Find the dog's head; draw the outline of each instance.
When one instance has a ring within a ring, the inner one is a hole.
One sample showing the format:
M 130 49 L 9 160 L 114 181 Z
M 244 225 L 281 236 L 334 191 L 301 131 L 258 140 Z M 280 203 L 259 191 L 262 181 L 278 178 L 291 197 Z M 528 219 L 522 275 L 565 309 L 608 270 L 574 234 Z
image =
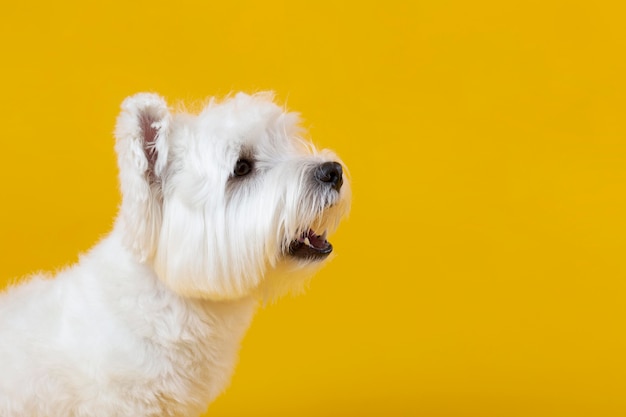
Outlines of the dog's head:
M 317 269 L 334 249 L 326 239 L 349 209 L 350 191 L 342 164 L 331 151 L 319 151 L 299 136 L 298 115 L 284 111 L 272 101 L 272 94 L 266 93 L 252 95 L 240 94 L 220 102 L 213 100 L 198 114 L 171 113 L 165 101 L 157 95 L 142 93 L 128 98 L 123 103 L 116 130 L 118 158 L 123 199 L 118 220 L 127 246 L 144 262 L 153 266 L 160 279 L 181 295 L 214 299 L 233 299 L 257 292 L 273 296 L 298 287 Z

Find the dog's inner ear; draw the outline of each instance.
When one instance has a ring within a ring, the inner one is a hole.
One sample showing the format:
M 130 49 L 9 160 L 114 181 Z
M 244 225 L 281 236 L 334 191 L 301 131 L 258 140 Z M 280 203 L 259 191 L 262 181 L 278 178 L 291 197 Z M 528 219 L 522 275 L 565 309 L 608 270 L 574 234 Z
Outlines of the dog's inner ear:
M 147 112 L 140 115 L 140 126 L 144 140 L 144 150 L 149 166 L 153 167 L 156 162 L 156 137 L 158 132 L 154 124 L 155 121 Z
M 157 115 L 152 113 L 150 108 L 146 108 L 139 116 L 139 128 L 140 126 L 143 142 L 143 149 L 147 162 L 146 178 L 151 185 L 156 184 L 160 182 L 160 178 L 156 173 L 155 168 L 158 156 L 157 146 L 157 138 L 159 134 L 159 130 L 157 127 L 159 120 Z

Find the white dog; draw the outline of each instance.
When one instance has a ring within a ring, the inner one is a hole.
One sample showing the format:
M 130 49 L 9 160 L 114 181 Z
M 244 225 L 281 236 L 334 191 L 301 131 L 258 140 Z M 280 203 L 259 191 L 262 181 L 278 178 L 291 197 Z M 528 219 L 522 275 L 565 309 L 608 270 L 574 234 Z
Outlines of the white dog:
M 240 341 L 249 325 L 259 299 L 267 299 L 301 287 L 333 250 L 326 238 L 349 209 L 350 191 L 340 163 L 331 151 L 318 151 L 299 136 L 298 115 L 284 112 L 269 93 L 252 95 L 240 94 L 220 102 L 213 100 L 197 115 L 170 112 L 165 101 L 157 95 L 144 93 L 125 99 L 117 124 L 116 141 L 123 199 L 113 231 L 75 265 L 54 277 L 38 276 L 0 296 L 0 416 L 109 416 L 193 416 L 204 412 L 211 401 L 225 388 L 232 374 Z

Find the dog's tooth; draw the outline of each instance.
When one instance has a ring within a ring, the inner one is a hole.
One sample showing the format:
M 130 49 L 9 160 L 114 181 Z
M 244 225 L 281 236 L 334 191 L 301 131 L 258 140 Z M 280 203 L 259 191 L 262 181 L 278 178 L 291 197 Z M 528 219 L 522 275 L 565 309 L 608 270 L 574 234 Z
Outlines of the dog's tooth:
M 305 236 L 304 242 L 306 245 L 311 246 L 312 246 L 310 242 L 310 240 L 308 236 L 306 238 Z

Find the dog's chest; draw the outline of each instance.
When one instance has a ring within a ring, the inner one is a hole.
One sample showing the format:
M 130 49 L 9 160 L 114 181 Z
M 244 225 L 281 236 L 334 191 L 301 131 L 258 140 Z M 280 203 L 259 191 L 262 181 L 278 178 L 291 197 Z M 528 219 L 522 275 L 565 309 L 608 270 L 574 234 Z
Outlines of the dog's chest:
M 152 385 L 148 391 L 155 393 L 154 398 L 164 415 L 192 415 L 197 412 L 202 412 L 210 402 L 226 387 L 234 369 L 240 342 L 250 323 L 254 308 L 254 302 L 249 300 L 227 303 L 181 300 L 182 305 L 169 305 L 152 319 L 152 338 L 143 338 L 147 349 L 154 356 L 145 364 L 158 370 L 146 382 Z

